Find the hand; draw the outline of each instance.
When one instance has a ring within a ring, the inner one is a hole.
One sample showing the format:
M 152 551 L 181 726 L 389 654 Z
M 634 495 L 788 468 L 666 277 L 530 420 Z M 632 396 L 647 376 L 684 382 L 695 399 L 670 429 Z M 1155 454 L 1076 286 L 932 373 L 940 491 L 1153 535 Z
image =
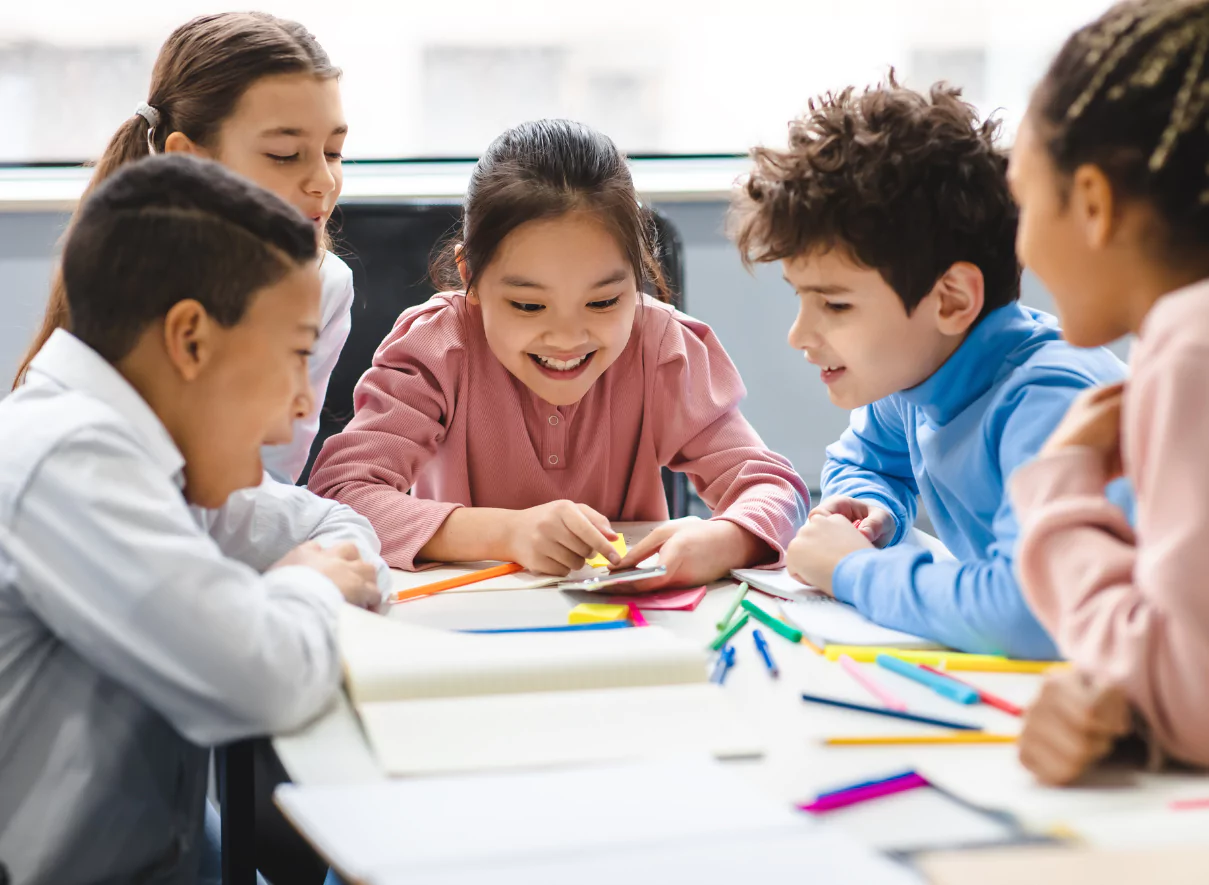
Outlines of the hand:
M 382 594 L 377 582 L 377 571 L 373 565 L 364 561 L 356 545 L 348 542 L 325 548 L 313 540 L 297 547 L 270 568 L 275 569 L 290 566 L 303 566 L 313 569 L 331 580 L 338 588 L 348 603 L 360 607 L 376 610 L 382 603 Z
M 1118 478 L 1122 473 L 1120 446 L 1120 429 L 1124 382 L 1086 390 L 1075 399 L 1064 417 L 1042 448 L 1041 456 L 1053 455 L 1065 448 L 1078 446 L 1092 448 L 1102 460 L 1105 472 L 1110 480 Z
M 1077 779 L 1084 771 L 1109 753 L 1115 741 L 1131 731 L 1130 707 L 1124 692 L 1118 688 L 1099 685 L 1088 675 L 1072 670 L 1067 670 L 1050 675 L 1043 685 L 1037 699 L 1027 711 L 1018 746 L 1020 762 L 1042 782 L 1049 785 L 1066 785 Z
M 823 514 L 815 511 L 805 523 L 787 549 L 786 564 L 789 574 L 797 580 L 815 587 L 832 595 L 832 576 L 837 565 L 849 554 L 860 550 L 875 549 L 869 539 L 854 527 L 848 516 Z
M 809 515 L 837 515 L 845 517 L 873 544 L 878 547 L 884 547 L 893 537 L 896 531 L 896 523 L 892 514 L 883 508 L 871 504 L 864 500 L 845 496 L 832 496 L 823 500 Z
M 657 529 L 628 551 L 616 568 L 633 568 L 655 553 L 659 553 L 659 563 L 667 569 L 667 575 L 629 585 L 627 591 L 640 592 L 654 591 L 671 587 L 693 587 L 719 580 L 727 575 L 731 569 L 751 566 L 773 558 L 773 552 L 767 544 L 736 524 L 726 520 L 702 520 L 696 517 L 673 521 Z
M 564 499 L 524 510 L 512 511 L 507 544 L 511 560 L 539 573 L 562 576 L 580 568 L 596 553 L 601 553 L 615 567 L 621 559 L 610 542 L 619 537 L 612 530 L 608 519 L 588 506 Z

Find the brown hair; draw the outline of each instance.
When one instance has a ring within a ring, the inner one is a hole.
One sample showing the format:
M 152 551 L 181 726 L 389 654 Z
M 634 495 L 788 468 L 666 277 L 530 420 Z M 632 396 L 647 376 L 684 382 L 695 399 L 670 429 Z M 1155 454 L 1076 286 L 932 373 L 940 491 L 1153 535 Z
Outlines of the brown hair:
M 316 259 L 319 249 L 312 224 L 282 199 L 212 161 L 179 153 L 146 158 L 124 166 L 97 188 L 80 207 L 63 249 L 62 272 L 72 317 L 74 334 L 113 364 L 130 352 L 145 329 L 183 299 L 197 300 L 217 323 L 228 328 L 241 321 L 256 292 L 281 280 L 289 272 Z
M 492 142 L 474 168 L 466 193 L 461 230 L 453 234 L 435 256 L 429 271 L 436 287 L 446 289 L 462 288 L 454 247 L 460 242 L 468 274 L 467 291 L 489 264 L 506 236 L 520 225 L 533 220 L 553 218 L 575 211 L 591 212 L 609 227 L 627 258 L 640 288 L 649 283 L 659 300 L 670 301 L 670 293 L 657 260 L 658 250 L 656 231 L 650 211 L 640 203 L 624 156 L 607 136 L 583 124 L 565 120 L 543 120 L 524 123 L 503 133 Z
M 1162 221 L 1165 257 L 1181 262 L 1203 255 L 1209 240 L 1209 2 L 1205 0 L 1143 0 L 1118 4 L 1071 36 L 1057 55 L 1033 97 L 1029 114 L 1057 169 L 1067 180 L 1080 165 L 1093 164 L 1101 169 L 1121 196 L 1150 201 Z
M 980 121 L 976 109 L 961 99 L 961 90 L 938 82 L 927 95 L 899 86 L 892 70 L 886 82 L 859 92 L 852 88 L 809 100 L 807 113 L 789 124 L 789 148 L 753 148 L 754 169 L 734 198 L 728 226 L 746 264 L 776 261 L 839 247 L 863 267 L 877 270 L 911 313 L 954 262 L 975 264 L 984 276 L 985 302 L 981 317 L 1019 297 L 1020 275 L 1014 244 L 1018 216 L 1006 181 L 1006 157 L 995 147 L 998 121 Z
M 114 134 L 97 164 L 82 199 L 86 198 L 122 165 L 150 155 L 149 143 L 158 152 L 163 150 L 167 136 L 177 130 L 202 147 L 212 147 L 223 122 L 232 114 L 240 98 L 253 83 L 266 76 L 308 72 L 323 79 L 340 75 L 316 39 L 300 24 L 261 12 L 225 13 L 197 17 L 176 29 L 163 44 L 155 62 L 147 103 L 159 113 L 159 124 L 152 129 L 146 117 L 134 113 Z M 70 327 L 70 312 L 62 272 L 56 269 L 42 325 L 19 367 L 13 386 L 20 385 L 30 361 L 56 328 Z M 75 224 L 74 215 L 68 233 Z

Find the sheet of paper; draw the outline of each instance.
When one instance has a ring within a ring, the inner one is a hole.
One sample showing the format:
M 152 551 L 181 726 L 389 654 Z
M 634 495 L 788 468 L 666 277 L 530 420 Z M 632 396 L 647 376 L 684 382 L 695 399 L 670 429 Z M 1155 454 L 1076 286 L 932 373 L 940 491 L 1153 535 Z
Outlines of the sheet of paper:
M 275 799 L 291 821 L 338 868 L 349 877 L 373 883 L 456 883 L 489 881 L 511 883 L 699 882 L 708 885 L 749 881 L 751 871 L 779 872 L 767 882 L 799 881 L 804 864 L 826 885 L 898 884 L 918 881 L 850 838 L 795 812 L 786 804 L 769 799 L 741 775 L 701 756 L 679 755 L 646 761 L 542 771 L 397 780 L 354 787 L 278 787 Z M 716 866 L 738 874 L 724 878 L 709 872 Z M 682 876 L 684 864 L 701 875 Z
M 825 596 L 808 600 L 780 602 L 781 612 L 816 645 L 842 645 L 884 647 L 911 649 L 938 649 L 944 647 L 929 639 L 875 624 L 851 606 Z
M 934 789 L 922 788 L 876 799 L 827 813 L 820 818 L 852 835 L 859 840 L 883 850 L 911 851 L 928 848 L 945 848 L 958 846 L 1012 841 L 1019 838 L 1019 830 L 999 817 L 978 811 Z
M 551 692 L 364 704 L 360 709 L 362 722 L 376 757 L 389 775 L 405 775 L 559 765 L 645 757 L 668 752 L 669 748 L 715 755 L 721 758 L 757 756 L 764 745 L 720 686 L 704 684 Z
M 1039 846 L 968 852 L 950 852 L 922 856 L 918 864 L 933 885 L 1018 885 L 1025 882 L 1034 885 L 1148 885 L 1155 882 L 1164 885 L 1204 885 L 1209 867 L 1209 848 L 1168 848 L 1132 851 L 1050 846 Z

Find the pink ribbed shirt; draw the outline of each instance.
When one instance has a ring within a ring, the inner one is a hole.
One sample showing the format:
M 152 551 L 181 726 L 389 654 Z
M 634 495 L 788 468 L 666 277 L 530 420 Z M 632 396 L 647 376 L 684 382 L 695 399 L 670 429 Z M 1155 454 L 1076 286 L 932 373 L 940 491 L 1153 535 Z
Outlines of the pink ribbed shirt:
M 1124 688 L 1135 708 L 1144 715 L 1163 750 L 1185 761 L 1209 766 L 1209 385 L 1209 280 L 1160 298 L 1145 320 L 1131 358 L 1131 377 L 1124 396 L 1121 433 L 1123 462 L 1136 494 L 1136 533 L 1104 494 L 1105 470 L 1091 449 L 1071 448 L 1021 467 L 1010 481 L 1013 499 L 1023 530 L 1017 561 L 1027 599 L 1062 651 L 1078 666 Z
M 539 398 L 502 366 L 485 341 L 480 310 L 460 293 L 445 293 L 403 313 L 355 390 L 355 416 L 343 432 L 327 440 L 311 473 L 310 489 L 352 507 L 370 520 L 382 541 L 382 555 L 392 567 L 413 569 L 419 552 L 456 506 L 524 509 L 564 498 L 586 504 L 615 521 L 661 520 L 669 515 L 659 469 L 664 465 L 687 474 L 717 518 L 730 520 L 766 542 L 781 555 L 808 511 L 808 490 L 787 460 L 769 451 L 738 409 L 745 392 L 737 370 L 708 326 L 645 296 L 628 345 L 578 404 L 556 407 Z

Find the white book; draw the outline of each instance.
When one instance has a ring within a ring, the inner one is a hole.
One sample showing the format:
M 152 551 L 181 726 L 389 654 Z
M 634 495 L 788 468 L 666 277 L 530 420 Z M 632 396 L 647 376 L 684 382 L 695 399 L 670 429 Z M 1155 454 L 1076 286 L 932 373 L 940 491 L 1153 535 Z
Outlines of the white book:
M 400 775 L 570 763 L 646 756 L 672 747 L 729 757 L 759 755 L 762 745 L 720 686 L 708 683 L 706 651 L 657 627 L 585 632 L 469 635 L 411 626 L 347 606 L 341 612 L 340 637 L 347 689 L 376 757 L 388 774 Z
M 408 779 L 356 786 L 278 787 L 274 798 L 287 817 L 331 864 L 348 878 L 371 885 L 446 885 L 484 882 L 531 885 L 694 882 L 703 885 L 732 885 L 736 882 L 801 883 L 804 870 L 827 885 L 902 885 L 919 882 L 912 874 L 850 838 L 766 796 L 736 772 L 703 757 L 681 757 L 565 769 Z

